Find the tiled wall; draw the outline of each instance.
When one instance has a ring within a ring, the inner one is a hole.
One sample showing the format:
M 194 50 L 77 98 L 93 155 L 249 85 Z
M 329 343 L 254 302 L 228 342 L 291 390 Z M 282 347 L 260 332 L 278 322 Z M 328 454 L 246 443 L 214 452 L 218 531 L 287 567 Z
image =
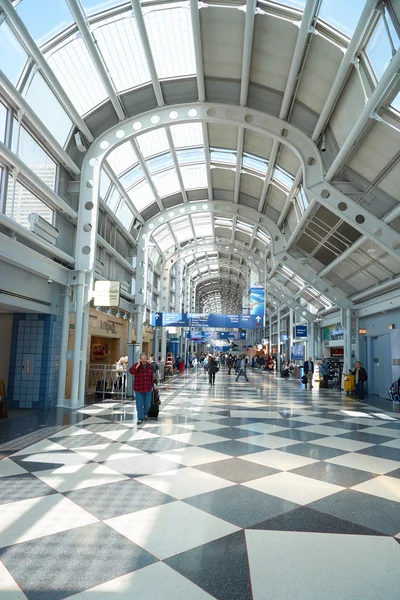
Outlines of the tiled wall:
M 56 405 L 58 378 L 60 359 L 61 333 L 62 317 L 54 315 L 24 314 L 14 314 L 13 323 L 8 385 L 8 399 L 12 408 L 37 408 L 44 409 Z

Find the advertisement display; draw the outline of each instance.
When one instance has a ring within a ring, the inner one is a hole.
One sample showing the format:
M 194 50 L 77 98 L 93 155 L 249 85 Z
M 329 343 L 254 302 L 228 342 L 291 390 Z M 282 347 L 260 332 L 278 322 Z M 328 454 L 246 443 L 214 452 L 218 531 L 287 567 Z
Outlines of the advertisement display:
M 120 291 L 121 283 L 118 281 L 96 281 L 94 287 L 94 293 L 93 300 L 95 306 L 106 307 L 120 307 Z
M 265 289 L 259 286 L 255 286 L 250 288 L 250 296 L 249 300 L 250 308 L 250 315 L 258 316 L 263 318 L 265 314 Z
M 308 334 L 307 325 L 296 325 L 295 330 L 295 337 L 298 338 L 307 338 Z
M 236 328 L 254 329 L 263 325 L 263 318 L 258 315 L 235 315 L 213 314 L 181 313 L 167 313 L 157 312 L 152 314 L 152 325 L 162 327 L 193 327 L 197 329 L 203 328 L 238 329 Z
M 304 345 L 302 344 L 294 344 L 292 350 L 292 359 L 295 360 L 299 360 L 303 361 L 304 359 Z

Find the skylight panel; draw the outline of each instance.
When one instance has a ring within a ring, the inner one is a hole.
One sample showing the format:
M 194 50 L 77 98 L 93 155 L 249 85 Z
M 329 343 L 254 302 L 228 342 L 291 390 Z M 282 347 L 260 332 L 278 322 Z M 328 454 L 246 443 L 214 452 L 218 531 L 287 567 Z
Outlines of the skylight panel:
M 38 18 L 38 5 L 37 0 L 24 0 L 16 6 L 17 12 L 27 27 L 31 36 L 39 46 L 52 37 L 69 26 L 74 22 L 65 0 L 40 0 L 40 18 Z
M 117 206 L 121 197 L 120 193 L 119 192 L 116 188 L 115 186 L 114 186 L 106 201 L 110 209 L 115 212 Z
M 2 57 L 1 64 L 1 68 L 8 79 L 15 85 L 16 85 L 19 79 L 25 63 L 27 59 L 27 55 L 22 46 L 17 39 L 6 22 L 3 22 L 0 27 L 0 56 Z
M 215 225 L 219 227 L 232 228 L 233 224 L 233 223 L 232 219 L 219 217 L 216 217 L 215 221 Z
M 160 79 L 171 77 L 178 77 L 192 74 L 196 72 L 190 11 L 188 3 L 175 3 L 167 5 L 145 7 L 143 11 L 146 28 L 157 72 Z
M 87 49 L 83 39 L 74 35 L 70 40 L 63 44 L 56 50 L 45 56 L 49 65 L 53 70 L 60 83 L 80 114 L 84 115 L 108 97 L 107 93 L 103 85 Z
M 134 220 L 134 216 L 131 210 L 127 204 L 125 203 L 127 202 L 122 202 L 118 208 L 116 215 L 128 231 L 131 229 Z
M 174 164 L 171 153 L 169 152 L 162 155 L 154 157 L 145 162 L 151 174 L 166 170 L 166 169 L 170 169 L 174 168 Z
M 121 4 L 124 0 L 81 0 L 83 6 L 87 15 L 90 15 L 110 8 L 117 5 Z
M 159 242 L 157 242 L 162 252 L 166 252 L 169 248 L 175 247 L 175 243 L 173 238 L 171 234 L 170 234 L 166 236 Z
M 131 143 L 127 141 L 111 151 L 106 160 L 117 176 L 125 171 L 129 168 L 133 167 L 138 161 L 136 155 L 134 151 Z
M 158 193 L 160 197 L 164 197 L 180 191 L 180 187 L 178 178 L 175 169 L 171 169 L 167 171 L 153 176 L 153 181 L 156 187 Z
M 128 189 L 137 184 L 137 183 L 145 178 L 145 175 L 140 165 L 138 164 L 130 170 L 119 178 L 121 183 L 125 189 Z
M 261 231 L 258 231 L 256 235 L 256 238 L 263 243 L 267 245 L 268 244 L 272 241 L 271 240 L 270 236 Z
M 159 128 L 140 135 L 135 138 L 139 146 L 141 152 L 144 158 L 160 154 L 170 149 L 166 133 L 164 128 Z
M 189 148 L 187 149 L 182 149 L 177 151 L 178 161 L 180 165 L 197 163 L 204 162 L 204 148 Z
M 303 10 L 305 6 L 306 0 L 275 0 L 278 4 L 282 4 L 288 6 L 301 10 Z
M 218 163 L 225 164 L 236 165 L 236 151 L 219 148 L 211 148 L 210 158 L 212 163 Z
M 251 234 L 253 233 L 253 226 L 243 222 L 244 221 L 237 220 L 236 229 L 239 231 L 245 232 Z
M 153 192 L 147 181 L 137 186 L 128 192 L 129 197 L 131 198 L 135 207 L 139 212 L 143 210 L 152 204 L 155 200 Z
M 184 185 L 187 190 L 194 189 L 203 188 L 207 188 L 207 181 L 206 168 L 204 164 L 200 165 L 188 166 L 181 167 L 181 172 Z
M 193 146 L 204 146 L 202 127 L 201 123 L 184 123 L 171 126 L 171 132 L 175 148 L 183 148 Z
M 303 188 L 301 187 L 297 195 L 297 197 L 298 203 L 302 213 L 304 213 L 309 204 L 307 196 Z
M 144 51 L 137 26 L 136 21 L 133 17 L 131 12 L 119 15 L 93 26 L 93 34 L 100 50 L 117 91 L 121 91 L 136 87 L 151 80 Z
M 280 167 L 276 167 L 274 171 L 273 179 L 278 182 L 284 187 L 289 190 L 292 185 L 294 180 L 292 176 Z
M 243 154 L 243 167 L 261 174 L 265 176 L 267 171 L 268 165 L 268 161 L 247 153 Z
M 400 113 L 400 92 L 399 92 L 393 101 L 390 106 L 396 110 L 396 111 Z
M 100 197 L 104 200 L 110 187 L 111 181 L 110 179 L 103 169 L 101 171 L 100 180 L 99 193 Z
M 330 25 L 350 38 L 351 38 L 355 30 L 365 4 L 367 0 L 351 0 L 351 3 L 347 0 L 323 0 L 318 14 L 318 18 L 324 20 Z
M 366 52 L 374 71 L 377 79 L 379 81 L 392 60 L 392 47 L 390 39 L 391 39 L 395 48 L 399 48 L 400 44 L 400 39 L 394 27 L 386 8 L 385 10 L 385 17 L 390 32 L 390 38 L 387 31 L 383 16 L 381 15 L 375 27 L 371 37 L 366 47 Z
M 177 239 L 180 244 L 185 241 L 191 240 L 193 239 L 193 235 L 189 225 L 186 228 L 175 231 L 174 232 Z

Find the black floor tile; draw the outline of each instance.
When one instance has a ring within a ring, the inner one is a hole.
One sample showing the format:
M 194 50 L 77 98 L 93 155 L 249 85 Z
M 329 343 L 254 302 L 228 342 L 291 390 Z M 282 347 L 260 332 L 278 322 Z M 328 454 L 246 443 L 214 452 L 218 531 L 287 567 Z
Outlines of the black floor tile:
M 300 443 L 289 447 L 281 448 L 280 450 L 310 458 L 318 460 L 325 460 L 339 456 L 344 454 L 343 450 L 339 450 L 313 444 L 305 443 Z
M 400 461 L 400 450 L 396 448 L 392 448 L 387 446 L 376 445 L 371 447 L 363 449 L 357 453 L 359 454 L 363 454 L 367 455 L 386 459 L 396 461 Z
M 250 526 L 288 511 L 298 506 L 294 503 L 239 485 L 203 494 L 183 500 L 187 503 L 202 510 L 242 528 Z
M 176 499 L 141 483 L 132 479 L 126 480 L 64 493 L 64 495 L 77 504 L 99 519 L 104 520 L 138 511 L 168 503 Z
M 252 595 L 245 536 L 244 531 L 239 531 L 230 535 L 175 556 L 164 561 L 168 565 L 206 591 L 210 595 L 218 600 L 252 600 Z
M 102 444 L 106 444 L 109 440 L 105 438 L 94 433 L 87 433 L 89 434 L 62 436 L 52 437 L 51 441 L 63 446 L 66 448 L 77 448 L 96 445 Z
M 386 475 L 391 477 L 400 478 L 400 469 L 397 469 L 397 470 L 387 473 Z
M 0 549 L 0 558 L 29 600 L 61 600 L 107 581 L 139 569 L 156 562 L 154 557 L 103 523 L 96 523 L 64 532 Z
M 314 441 L 312 440 L 320 439 L 323 437 L 321 434 L 317 434 L 300 430 L 301 429 L 284 429 L 286 430 L 275 432 L 271 432 L 271 435 L 278 437 L 305 442 Z M 304 422 L 302 426 L 305 426 Z
M 277 473 L 278 471 L 269 467 L 268 467 L 237 458 L 232 458 L 224 460 L 197 466 L 196 469 L 216 476 L 236 483 L 242 483 Z
M 255 453 L 260 452 L 264 450 L 264 448 L 256 445 L 229 439 L 225 441 L 202 445 L 202 448 L 228 455 L 233 456 L 242 456 Z M 210 433 L 214 433 L 212 430 Z
M 361 525 L 389 535 L 396 535 L 400 530 L 400 516 L 399 503 L 387 500 L 368 494 L 351 490 L 345 490 L 310 504 L 309 507 Z
M 64 450 L 66 451 L 53 452 L 35 453 L 31 455 L 20 455 L 11 457 L 12 460 L 20 466 L 31 473 L 36 471 L 53 469 L 54 470 L 67 464 L 83 464 L 92 461 L 89 461 L 72 450 Z M 104 438 L 106 444 L 108 441 Z
M 29 473 L 5 477 L 0 479 L 0 505 L 38 497 L 57 493 L 54 489 L 49 486 Z M 1 521 L 1 508 L 0 510 L 0 523 Z
M 391 440 L 386 436 L 377 435 L 375 434 L 365 433 L 359 430 L 360 431 L 354 431 L 344 434 L 340 434 L 337 438 L 342 438 L 354 440 L 374 444 L 381 444 Z
M 223 438 L 232 439 L 232 440 L 246 437 L 255 436 L 255 437 L 262 434 L 256 431 L 250 431 L 238 428 L 226 427 L 227 428 L 214 430 L 210 431 L 211 435 L 219 436 Z
M 378 476 L 376 474 L 342 466 L 326 462 L 319 462 L 295 469 L 291 471 L 293 473 L 344 487 L 352 487 L 376 477 Z
M 288 531 L 343 534 L 358 535 L 384 535 L 376 531 L 331 515 L 322 513 L 307 507 L 300 507 L 284 514 L 257 524 L 248 529 L 267 530 Z

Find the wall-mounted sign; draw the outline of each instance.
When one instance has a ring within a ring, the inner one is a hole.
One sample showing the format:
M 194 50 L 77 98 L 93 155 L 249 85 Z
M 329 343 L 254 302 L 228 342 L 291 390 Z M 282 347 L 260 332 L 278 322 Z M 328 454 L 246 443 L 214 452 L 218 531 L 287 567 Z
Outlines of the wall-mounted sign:
M 297 325 L 296 324 L 295 331 L 296 338 L 307 338 L 308 333 L 307 329 L 307 325 Z
M 110 333 L 112 333 L 116 334 L 117 332 L 115 323 L 110 321 L 100 321 L 100 329 L 102 329 Z
M 94 296 L 93 298 L 95 306 L 106 307 L 120 307 L 120 287 L 121 285 L 119 281 L 96 281 L 94 289 Z
M 365 335 L 367 332 L 367 330 L 365 329 L 359 329 L 358 332 L 360 335 Z
M 286 334 L 282 334 L 282 341 L 287 341 L 289 340 L 289 336 Z

